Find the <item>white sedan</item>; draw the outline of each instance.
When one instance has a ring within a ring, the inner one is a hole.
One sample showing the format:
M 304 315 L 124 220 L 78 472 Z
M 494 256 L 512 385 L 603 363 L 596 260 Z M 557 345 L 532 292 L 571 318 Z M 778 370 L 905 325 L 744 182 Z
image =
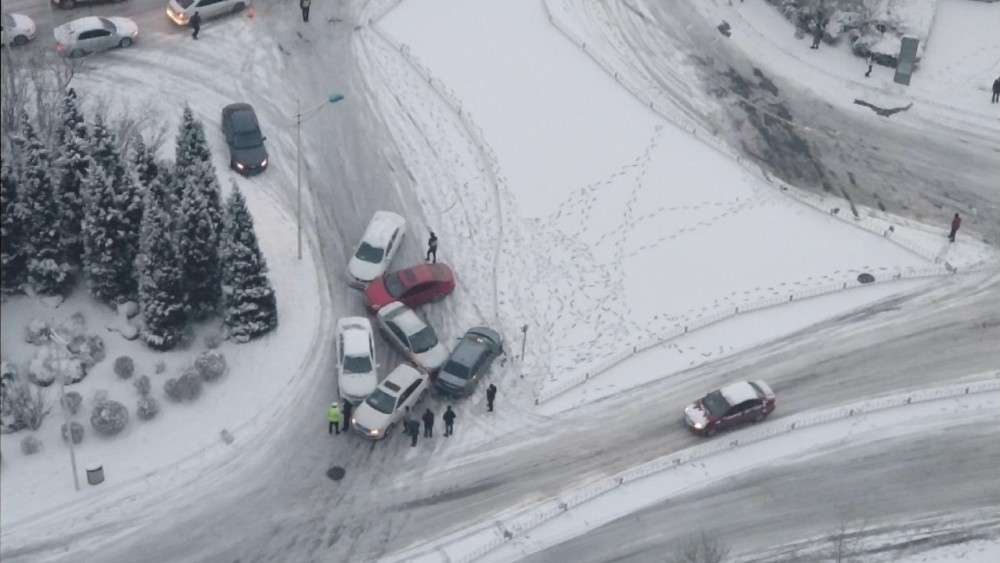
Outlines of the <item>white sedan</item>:
M 370 321 L 364 317 L 346 317 L 338 320 L 336 331 L 338 386 L 340 397 L 355 404 L 359 403 L 376 389 L 378 382 L 373 333 Z
M 389 374 L 386 378 L 364 402 L 355 410 L 350 423 L 355 432 L 368 439 L 377 440 L 386 437 L 405 414 L 407 407 L 412 407 L 418 403 L 426 393 L 428 386 L 428 376 L 407 364 L 401 364 Z M 416 417 L 417 412 L 411 412 L 411 416 Z
M 57 51 L 64 56 L 78 57 L 93 53 L 118 47 L 126 48 L 132 45 L 138 36 L 138 27 L 133 20 L 122 17 L 107 17 L 89 16 L 74 20 L 59 26 L 54 29 Z
M 385 306 L 379 310 L 376 317 L 381 331 L 388 339 L 404 353 L 409 354 L 412 360 L 429 372 L 434 372 L 440 369 L 448 358 L 448 350 L 440 342 L 434 330 L 428 325 L 411 309 L 402 303 L 396 301 Z
M 381 276 L 385 273 L 400 245 L 406 229 L 406 223 L 404 218 L 398 214 L 386 211 L 377 211 L 373 216 L 351 258 L 348 265 L 349 283 L 353 288 L 362 289 L 373 280 Z
M 2 16 L 2 42 L 3 46 L 12 45 L 20 47 L 36 37 L 36 26 L 32 19 L 26 15 L 10 13 L 11 14 L 4 13 Z

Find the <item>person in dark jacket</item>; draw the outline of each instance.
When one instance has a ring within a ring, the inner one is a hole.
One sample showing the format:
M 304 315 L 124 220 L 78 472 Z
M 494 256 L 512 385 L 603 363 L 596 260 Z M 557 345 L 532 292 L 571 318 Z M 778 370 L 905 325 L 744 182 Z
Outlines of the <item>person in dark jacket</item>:
M 420 431 L 420 421 L 412 418 L 409 422 L 409 429 L 408 431 L 411 437 L 411 447 L 416 447 Z
M 196 10 L 190 19 L 189 24 L 193 31 L 192 34 L 192 38 L 196 40 L 198 39 L 198 34 L 200 30 L 200 25 L 202 20 L 199 12 Z
M 300 0 L 300 6 L 302 14 L 303 22 L 309 22 L 309 15 L 311 0 Z
M 865 73 L 865 77 L 870 77 L 873 68 L 874 62 L 874 54 L 869 54 L 866 61 L 867 67 L 867 72 Z
M 425 261 L 431 261 L 432 263 L 436 263 L 436 255 L 438 243 L 438 239 L 436 235 L 433 231 L 430 231 L 430 235 L 428 241 L 428 248 L 426 256 Z
M 958 213 L 955 213 L 954 217 L 951 224 L 951 229 L 950 233 L 948 237 L 950 242 L 954 243 L 957 232 L 961 225 L 961 219 Z
M 495 385 L 491 383 L 488 387 L 486 393 L 488 412 L 493 412 L 494 408 L 494 403 L 496 395 L 497 389 Z
M 992 103 L 1000 103 L 1000 76 L 994 82 L 992 88 L 992 100 L 991 98 Z
M 343 429 L 346 433 L 349 430 L 351 417 L 352 416 L 353 406 L 350 401 L 344 400 L 344 406 L 342 410 L 343 416 Z
M 422 417 L 424 428 L 424 438 L 432 438 L 432 433 L 434 421 L 434 414 L 428 407 Z
M 453 434 L 453 426 L 456 415 L 452 409 L 453 408 L 449 405 L 443 415 L 443 419 L 445 423 L 445 437 L 449 436 Z

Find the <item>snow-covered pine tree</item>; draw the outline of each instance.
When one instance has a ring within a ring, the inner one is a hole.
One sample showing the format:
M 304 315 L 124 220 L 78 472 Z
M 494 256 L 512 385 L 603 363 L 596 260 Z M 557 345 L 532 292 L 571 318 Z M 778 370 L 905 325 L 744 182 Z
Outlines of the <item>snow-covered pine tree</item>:
M 56 196 L 55 185 L 50 172 L 51 162 L 49 152 L 36 133 L 29 119 L 24 116 L 20 133 L 14 140 L 14 149 L 18 154 L 18 182 L 14 211 L 22 227 L 24 254 L 26 258 L 26 282 L 37 294 L 54 295 L 63 293 L 71 281 L 69 273 L 72 269 L 67 263 L 61 246 L 59 205 Z
M 210 162 L 211 156 L 207 143 L 202 123 L 195 118 L 189 106 L 185 106 L 176 141 L 174 167 L 173 173 L 169 183 L 164 182 L 163 186 L 169 194 L 169 201 L 177 209 L 185 191 L 193 181 L 192 177 L 196 172 L 197 164 L 201 162 Z M 221 230 L 221 204 L 220 207 L 220 223 L 219 227 Z
M 188 312 L 196 319 L 201 319 L 218 312 L 221 302 L 221 270 L 219 260 L 219 229 L 218 185 L 210 162 L 199 162 L 193 167 L 192 180 L 185 189 L 177 216 L 178 230 L 178 242 L 187 293 Z
M 144 210 L 138 262 L 139 278 L 139 303 L 145 326 L 141 334 L 144 341 L 153 349 L 168 350 L 175 346 L 186 324 L 184 280 L 177 245 L 170 228 L 170 218 L 154 193 L 147 192 L 144 202 Z M 158 177 L 154 182 L 159 183 Z
M 115 139 L 98 116 L 93 126 L 91 153 L 96 166 L 92 167 L 84 189 L 84 269 L 89 277 L 91 292 L 95 297 L 113 303 L 135 299 L 137 295 L 137 278 L 135 264 L 139 251 L 139 236 L 142 218 L 142 198 L 135 176 L 126 166 Z
M 90 164 L 90 157 L 87 145 L 89 135 L 85 121 L 77 105 L 74 89 L 68 89 L 60 106 L 59 119 L 56 135 L 59 153 L 54 162 L 54 173 L 56 180 L 56 190 L 60 211 L 60 234 L 67 261 L 74 265 L 79 265 L 82 260 L 83 246 L 81 233 L 83 212 L 80 190 Z
M 26 258 L 24 254 L 21 223 L 15 212 L 15 205 L 18 183 L 17 170 L 12 162 L 14 156 L 10 153 L 4 152 L 0 158 L 0 253 L 0 289 L 5 292 L 19 291 L 26 275 Z
M 221 248 L 222 270 L 222 287 L 224 303 L 224 322 L 234 340 L 238 342 L 246 342 L 274 329 L 278 323 L 275 292 L 267 276 L 267 264 L 259 248 L 252 219 L 240 190 L 235 186 L 227 199 Z

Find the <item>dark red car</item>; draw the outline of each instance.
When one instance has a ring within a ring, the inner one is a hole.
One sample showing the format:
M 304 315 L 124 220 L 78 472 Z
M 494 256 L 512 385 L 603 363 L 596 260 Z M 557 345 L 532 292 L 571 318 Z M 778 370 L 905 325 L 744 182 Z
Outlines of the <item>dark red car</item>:
M 762 381 L 749 381 L 734 383 L 712 392 L 685 408 L 685 421 L 691 431 L 698 435 L 711 436 L 720 430 L 750 422 L 760 422 L 775 409 L 776 403 L 774 394 L 770 387 Z
M 374 314 L 382 307 L 394 301 L 399 301 L 412 308 L 432 302 L 438 302 L 455 290 L 455 279 L 451 268 L 445 264 L 438 263 L 434 264 L 422 264 L 393 272 L 370 282 L 364 292 L 364 301 L 366 308 Z

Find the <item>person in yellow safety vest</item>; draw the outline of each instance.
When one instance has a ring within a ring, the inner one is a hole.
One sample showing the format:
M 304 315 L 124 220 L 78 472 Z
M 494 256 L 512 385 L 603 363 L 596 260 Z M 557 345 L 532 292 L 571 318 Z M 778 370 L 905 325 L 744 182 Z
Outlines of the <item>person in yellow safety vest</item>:
M 333 402 L 328 409 L 327 415 L 329 426 L 328 433 L 332 434 L 335 430 L 338 436 L 340 433 L 340 423 L 342 419 L 342 415 L 337 403 Z

